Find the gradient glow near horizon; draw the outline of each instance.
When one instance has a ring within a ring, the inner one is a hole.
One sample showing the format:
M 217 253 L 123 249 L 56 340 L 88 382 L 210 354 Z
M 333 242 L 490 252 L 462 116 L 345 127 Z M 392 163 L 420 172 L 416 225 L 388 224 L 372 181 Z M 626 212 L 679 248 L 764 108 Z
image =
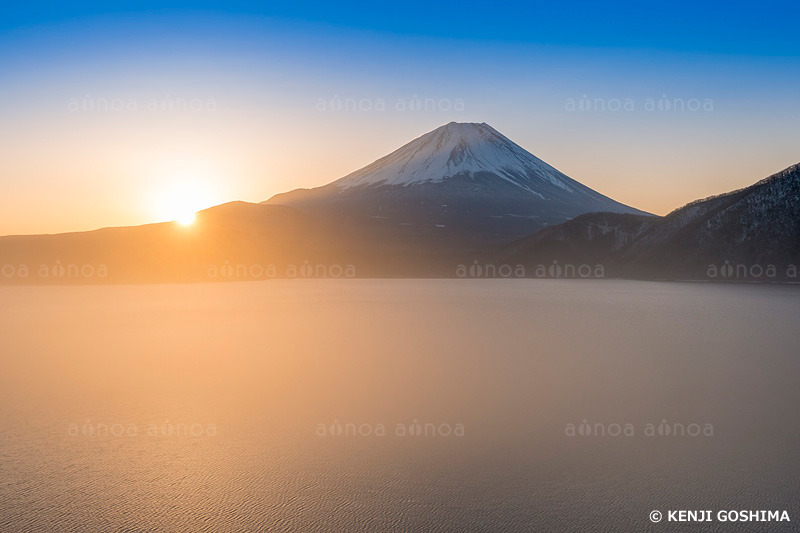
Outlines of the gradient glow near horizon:
M 661 215 L 694 199 L 743 187 L 800 160 L 797 127 L 800 110 L 800 36 L 794 28 L 800 9 L 796 4 L 764 2 L 753 8 L 729 3 L 652 5 L 573 2 L 564 5 L 460 3 L 431 5 L 417 1 L 390 8 L 374 4 L 272 3 L 181 4 L 117 3 L 113 10 L 99 3 L 5 6 L 0 11 L 0 234 L 52 233 L 172 220 L 186 212 L 234 200 L 258 202 L 290 189 L 323 185 L 362 167 L 416 137 L 447 122 L 485 122 L 569 176 L 619 201 Z

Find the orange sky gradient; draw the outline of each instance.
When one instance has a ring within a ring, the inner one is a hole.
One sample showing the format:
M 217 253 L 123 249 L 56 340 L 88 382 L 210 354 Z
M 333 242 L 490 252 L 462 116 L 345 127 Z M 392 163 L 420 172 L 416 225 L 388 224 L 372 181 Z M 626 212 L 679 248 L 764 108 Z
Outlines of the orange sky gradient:
M 165 23 L 163 34 L 130 18 L 88 24 L 70 23 L 13 33 L 0 37 L 0 173 L 0 235 L 68 232 L 172 220 L 188 208 L 199 209 L 235 200 L 258 202 L 294 188 L 324 185 L 376 160 L 409 141 L 447 122 L 486 122 L 518 144 L 571 177 L 620 202 L 660 215 L 693 200 L 745 186 L 799 161 L 795 118 L 800 108 L 795 91 L 791 58 L 756 58 L 544 46 L 515 43 L 471 42 L 420 36 L 385 36 L 362 31 L 300 24 L 209 20 L 182 20 L 182 35 L 174 36 L 176 25 Z M 712 101 L 713 109 L 698 111 L 646 111 L 647 99 Z M 569 107 L 581 100 L 634 102 L 630 112 Z M 105 46 L 119 28 L 145 40 L 110 51 Z M 209 41 L 205 26 L 212 23 L 231 32 Z M 435 101 L 433 109 L 412 109 L 408 102 Z M 358 102 L 358 109 L 346 108 L 347 102 Z

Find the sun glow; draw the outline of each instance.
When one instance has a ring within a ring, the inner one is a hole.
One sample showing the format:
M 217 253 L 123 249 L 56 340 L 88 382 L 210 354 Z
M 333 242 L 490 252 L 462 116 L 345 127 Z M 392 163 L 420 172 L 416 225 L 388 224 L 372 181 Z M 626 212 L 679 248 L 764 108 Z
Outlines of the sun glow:
M 188 213 L 178 216 L 175 221 L 181 225 L 186 226 L 192 225 L 195 221 L 196 217 L 196 212 L 191 212 L 193 213 Z
M 191 225 L 195 220 L 197 211 L 214 205 L 215 199 L 209 188 L 207 183 L 193 180 L 176 180 L 168 185 L 161 194 L 158 203 L 158 210 L 162 219 L 175 221 L 182 225 Z
M 217 180 L 207 172 L 198 170 L 190 171 L 173 169 L 171 173 L 164 173 L 159 176 L 153 202 L 153 210 L 158 220 L 167 221 L 173 221 L 184 226 L 190 226 L 196 221 L 196 212 L 224 202 L 214 185 Z

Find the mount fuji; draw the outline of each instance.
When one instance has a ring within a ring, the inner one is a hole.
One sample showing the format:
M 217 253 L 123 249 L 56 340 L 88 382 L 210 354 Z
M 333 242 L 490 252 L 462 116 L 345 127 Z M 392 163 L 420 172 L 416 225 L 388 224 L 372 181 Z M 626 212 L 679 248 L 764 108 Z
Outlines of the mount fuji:
M 399 236 L 413 237 L 416 244 L 427 239 L 442 245 L 495 243 L 509 242 L 555 224 L 559 224 L 585 213 L 600 212 L 647 214 L 605 196 L 569 177 L 527 151 L 485 123 L 460 123 L 452 122 L 423 135 L 373 163 L 325 186 L 312 189 L 300 189 L 275 196 L 264 203 L 291 206 L 311 214 L 358 226 L 366 231 L 391 232 Z

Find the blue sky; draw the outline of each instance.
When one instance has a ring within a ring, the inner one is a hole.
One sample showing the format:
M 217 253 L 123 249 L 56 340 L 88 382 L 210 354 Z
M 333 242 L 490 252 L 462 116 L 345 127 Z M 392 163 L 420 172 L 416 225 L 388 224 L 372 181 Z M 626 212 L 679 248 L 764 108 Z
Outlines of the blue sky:
M 511 2 L 491 3 L 465 0 L 458 2 L 435 2 L 413 1 L 386 4 L 371 2 L 174 2 L 29 2 L 4 4 L 0 28 L 7 30 L 69 19 L 85 19 L 108 14 L 161 14 L 205 11 L 252 17 L 267 17 L 323 23 L 335 27 L 448 38 L 577 46 L 637 48 L 696 52 L 791 56 L 800 53 L 800 46 L 795 23 L 800 13 L 800 7 L 794 2 L 592 2 L 582 1 L 560 2 Z
M 162 182 L 202 173 L 211 204 L 237 199 L 258 202 L 286 189 L 321 185 L 361 167 L 415 137 L 451 120 L 488 122 L 511 139 L 574 178 L 624 203 L 662 214 L 693 199 L 741 187 L 800 160 L 796 131 L 800 110 L 800 33 L 795 28 L 800 6 L 789 2 L 735 3 L 488 3 L 484 2 L 383 4 L 303 2 L 153 3 L 143 2 L 6 3 L 0 10 L 0 157 L 5 173 L 0 179 L 6 193 L 0 200 L 0 234 L 87 229 L 105 225 L 144 223 L 164 217 L 150 208 Z M 178 112 L 147 109 L 151 101 L 198 102 L 200 109 Z M 114 102 L 126 105 L 122 111 L 97 109 Z

